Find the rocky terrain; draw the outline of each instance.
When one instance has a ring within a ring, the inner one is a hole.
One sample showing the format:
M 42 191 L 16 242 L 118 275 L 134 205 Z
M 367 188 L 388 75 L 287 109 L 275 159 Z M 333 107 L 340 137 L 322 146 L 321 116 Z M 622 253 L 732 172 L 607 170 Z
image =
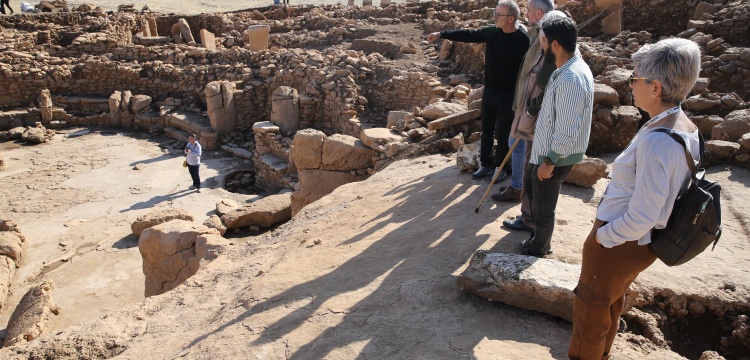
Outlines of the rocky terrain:
M 553 255 L 535 265 L 515 254 L 524 235 L 499 228 L 501 220 L 518 212 L 517 206 L 487 203 L 478 215 L 473 211 L 489 181 L 472 181 L 464 172 L 476 167 L 484 46 L 447 42 L 428 44 L 421 35 L 437 30 L 484 27 L 492 17 L 492 1 L 423 2 L 273 7 L 197 15 L 150 12 L 124 6 L 113 12 L 84 4 L 65 12 L 0 17 L 0 89 L 0 295 L 0 323 L 11 322 L 0 335 L 5 341 L 1 358 L 217 357 L 330 358 L 564 358 L 571 327 L 568 321 L 569 282 L 580 262 L 580 248 L 605 185 L 607 164 L 627 145 L 644 117 L 631 103 L 627 79 L 632 71 L 630 53 L 666 35 L 696 40 L 704 52 L 701 77 L 683 106 L 706 138 L 709 174 L 723 185 L 724 234 L 716 249 L 681 267 L 652 266 L 633 286 L 614 358 L 750 358 L 747 204 L 750 160 L 750 49 L 747 44 L 749 1 L 710 2 L 684 1 L 681 6 L 660 6 L 652 1 L 633 1 L 584 29 L 579 48 L 596 77 L 595 111 L 588 159 L 574 169 L 561 199 Z M 202 161 L 203 193 L 190 191 L 181 150 L 190 134 L 197 134 L 205 152 Z M 598 1 L 558 1 L 580 23 L 602 12 Z M 520 283 L 492 275 L 504 263 L 525 269 Z

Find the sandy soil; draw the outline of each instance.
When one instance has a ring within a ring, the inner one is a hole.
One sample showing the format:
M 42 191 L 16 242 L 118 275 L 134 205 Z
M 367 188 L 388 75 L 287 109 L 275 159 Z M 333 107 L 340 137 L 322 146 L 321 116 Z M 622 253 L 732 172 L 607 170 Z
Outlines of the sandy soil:
M 47 176 L 42 170 L 60 162 L 79 165 L 62 167 L 51 175 L 75 172 L 68 178 L 51 181 L 58 186 L 43 200 L 29 201 L 29 209 L 41 207 L 44 212 L 14 212 L 29 238 L 27 263 L 20 268 L 20 287 L 14 287 L 13 300 L 18 299 L 31 279 L 41 278 L 43 263 L 70 251 L 58 244 L 63 237 L 76 240 L 69 247 L 77 249 L 71 260 L 43 275 L 61 282 L 53 294 L 64 310 L 58 329 L 112 312 L 102 319 L 50 334 L 12 352 L 0 351 L 0 356 L 25 358 L 33 351 L 37 356 L 82 348 L 91 353 L 120 354 L 122 358 L 321 358 L 538 359 L 564 359 L 572 325 L 554 317 L 493 303 L 460 292 L 454 282 L 478 248 L 517 254 L 519 241 L 528 235 L 502 230 L 500 220 L 518 212 L 518 205 L 487 202 L 478 214 L 473 212 L 488 182 L 475 180 L 457 170 L 454 156 L 433 156 L 397 162 L 364 182 L 345 185 L 307 208 L 293 220 L 266 234 L 239 242 L 180 287 L 168 293 L 139 302 L 142 289 L 139 258 L 126 225 L 148 206 L 173 204 L 188 209 L 201 219 L 211 212 L 215 201 L 225 194 L 216 188 L 201 194 L 181 192 L 188 183 L 178 157 L 164 157 L 157 145 L 141 137 L 98 133 L 36 147 L 17 147 L 3 152 L 12 169 L 0 173 L 3 197 L 25 190 L 20 182 L 32 183 Z M 750 280 L 746 219 L 749 171 L 732 167 L 712 169 L 712 176 L 725 184 L 725 233 L 717 249 L 681 267 L 669 268 L 657 263 L 641 276 L 642 284 L 668 287 L 676 293 L 719 293 L 730 282 L 738 297 L 748 297 Z M 559 207 L 554 259 L 574 263 L 580 262 L 580 249 L 606 181 L 602 180 L 592 190 L 565 185 Z M 675 352 L 618 337 L 616 359 L 658 359 L 681 358 Z M 216 179 L 237 161 L 210 154 L 203 176 Z M 71 190 L 88 200 L 72 205 L 53 206 Z M 22 177 L 17 164 L 41 158 L 47 160 Z M 130 170 L 137 161 L 149 164 L 145 171 Z M 76 219 L 87 219 L 76 227 L 64 226 Z

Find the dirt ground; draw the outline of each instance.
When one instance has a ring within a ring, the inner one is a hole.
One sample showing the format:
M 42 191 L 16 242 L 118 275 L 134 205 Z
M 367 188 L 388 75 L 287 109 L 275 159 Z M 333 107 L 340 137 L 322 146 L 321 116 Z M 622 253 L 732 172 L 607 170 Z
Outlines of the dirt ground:
M 227 193 L 218 188 L 222 173 L 243 166 L 243 162 L 210 151 L 201 167 L 208 190 L 200 194 L 185 191 L 190 181 L 179 156 L 166 156 L 158 145 L 173 141 L 141 134 L 114 134 L 104 130 L 73 138 L 60 135 L 52 143 L 36 146 L 0 145 L 10 169 L 0 172 L 1 213 L 17 219 L 27 237 L 25 263 L 19 268 L 8 308 L 12 309 L 27 287 L 46 276 L 57 283 L 53 296 L 63 309 L 55 330 L 26 346 L 0 350 L 0 358 L 97 354 L 103 358 L 118 354 L 123 358 L 289 358 L 530 359 L 565 359 L 572 324 L 546 315 L 490 302 L 458 291 L 455 280 L 478 248 L 517 254 L 526 233 L 509 232 L 499 226 L 503 218 L 519 213 L 518 205 L 486 202 L 478 214 L 473 212 L 489 181 L 477 181 L 457 169 L 454 156 L 436 155 L 397 162 L 363 182 L 348 184 L 304 209 L 295 219 L 262 236 L 244 238 L 176 290 L 142 301 L 143 277 L 135 238 L 129 234 L 129 223 L 152 206 L 178 206 L 189 210 L 201 223 Z M 724 187 L 724 234 L 715 251 L 706 253 L 684 266 L 669 268 L 657 262 L 638 280 L 643 286 L 666 287 L 676 294 L 701 294 L 714 297 L 718 302 L 733 298 L 748 299 L 750 279 L 747 219 L 750 170 L 715 167 L 709 173 Z M 580 263 L 580 249 L 607 181 L 602 179 L 592 190 L 565 185 L 559 206 L 553 259 L 571 263 Z M 615 359 L 666 359 L 682 357 L 670 350 L 620 334 Z M 135 163 L 146 163 L 144 170 L 132 170 Z M 10 312 L 3 312 L 0 324 L 6 322 Z

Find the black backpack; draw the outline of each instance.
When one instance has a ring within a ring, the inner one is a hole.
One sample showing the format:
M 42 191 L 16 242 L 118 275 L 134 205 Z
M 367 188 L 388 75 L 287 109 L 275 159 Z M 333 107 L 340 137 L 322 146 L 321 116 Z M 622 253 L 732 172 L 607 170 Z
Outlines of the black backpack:
M 700 147 L 700 160 L 697 168 L 683 138 L 672 130 L 663 128 L 653 130 L 668 134 L 685 148 L 686 158 L 692 177 L 690 187 L 677 198 L 665 229 L 652 229 L 650 247 L 660 260 L 670 267 L 682 264 L 690 260 L 703 251 L 712 243 L 714 249 L 721 235 L 720 185 L 705 178 L 705 170 L 699 167 L 703 164 L 704 142 L 703 138 L 699 133 Z

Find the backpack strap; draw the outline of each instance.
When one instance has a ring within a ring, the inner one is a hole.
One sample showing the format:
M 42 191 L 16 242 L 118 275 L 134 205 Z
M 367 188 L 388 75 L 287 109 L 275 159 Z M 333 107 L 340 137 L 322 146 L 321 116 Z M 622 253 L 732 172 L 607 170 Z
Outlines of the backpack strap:
M 660 132 L 668 134 L 671 138 L 677 142 L 682 145 L 685 151 L 686 159 L 688 166 L 691 172 L 692 178 L 695 179 L 697 174 L 697 169 L 701 167 L 703 163 L 704 146 L 704 140 L 701 133 L 699 131 L 699 147 L 700 157 L 698 166 L 697 168 L 691 155 L 688 150 L 684 138 L 678 134 L 672 129 L 660 128 L 652 130 L 655 132 Z

